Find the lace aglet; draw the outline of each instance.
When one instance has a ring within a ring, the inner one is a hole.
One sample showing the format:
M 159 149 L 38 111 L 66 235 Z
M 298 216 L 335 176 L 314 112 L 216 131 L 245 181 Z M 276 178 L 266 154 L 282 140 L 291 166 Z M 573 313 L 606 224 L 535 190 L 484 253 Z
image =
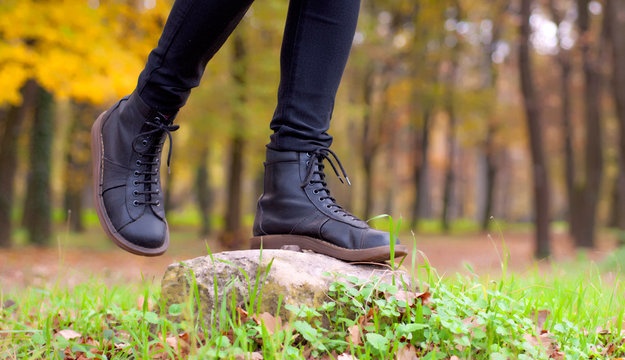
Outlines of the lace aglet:
M 171 174 L 171 170 L 169 165 L 167 168 L 168 174 L 169 176 Z
M 346 176 L 345 178 L 348 186 L 351 186 L 352 185 L 348 177 Z

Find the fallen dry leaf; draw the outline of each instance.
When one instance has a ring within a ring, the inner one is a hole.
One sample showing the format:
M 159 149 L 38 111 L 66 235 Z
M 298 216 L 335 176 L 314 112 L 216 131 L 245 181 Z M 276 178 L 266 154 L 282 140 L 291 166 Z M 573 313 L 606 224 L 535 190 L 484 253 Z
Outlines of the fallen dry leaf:
M 371 307 L 366 315 L 361 315 L 358 320 L 358 324 L 359 324 L 361 328 L 366 328 L 364 327 L 375 325 L 369 320 L 372 320 L 375 316 L 378 310 L 377 307 Z
M 282 326 L 281 319 L 274 316 L 267 312 L 265 312 L 259 315 L 254 314 L 252 317 L 255 322 L 259 325 L 264 324 L 265 327 L 270 335 L 273 335 L 276 330 L 281 330 Z
M 148 305 L 147 306 L 147 311 L 152 311 L 150 310 L 154 309 L 154 302 L 149 296 L 147 299 L 147 304 L 146 304 L 144 296 L 139 296 L 137 299 L 137 306 L 139 310 L 143 310 L 144 304 Z
M 123 342 L 121 343 L 115 343 L 114 347 L 116 348 L 114 349 L 118 349 L 122 350 L 130 346 L 131 345 L 127 343 L 123 343 Z
M 422 301 L 422 305 L 426 305 L 430 303 L 431 295 L 432 294 L 428 291 L 420 293 L 417 293 L 417 298 L 418 298 Z
M 62 314 L 58 313 L 57 314 L 53 316 L 52 322 L 51 325 L 53 328 L 57 328 L 60 326 L 61 320 L 61 315 Z
M 596 329 L 596 334 L 601 335 L 607 335 L 611 333 L 610 330 L 607 329 L 600 326 L 599 325 Z
M 407 291 L 403 291 L 399 290 L 395 295 L 392 295 L 399 301 L 405 301 L 407 306 L 412 306 L 414 303 L 415 298 L 416 300 L 416 293 Z M 387 294 L 385 294 L 387 300 L 391 296 L 386 296 Z
M 248 312 L 241 308 L 242 307 L 237 307 L 236 310 L 240 317 L 242 322 L 246 322 L 248 318 Z
M 312 348 L 309 344 L 306 344 L 303 348 L 301 353 L 303 358 L 308 359 L 310 359 L 309 358 L 311 354 L 313 349 Z
M 487 332 L 486 327 L 484 324 L 480 324 L 477 320 L 475 316 L 471 316 L 462 320 L 469 330 L 471 336 L 472 338 L 475 334 L 474 333 L 474 329 L 477 328 L 481 329 L 485 334 Z
M 606 356 L 612 356 L 617 346 L 613 343 L 609 343 L 604 349 L 601 353 L 601 355 Z
M 536 311 L 532 311 L 531 316 L 530 314 L 531 317 L 535 322 L 536 331 L 539 333 L 544 329 L 544 325 L 548 317 L 551 313 L 550 311 L 546 309 Z
M 179 335 L 173 335 L 165 337 L 164 343 L 168 346 L 172 348 L 174 352 L 174 359 L 186 359 L 188 356 L 190 350 L 190 346 L 188 342 L 188 333 L 183 333 Z M 158 342 L 150 346 L 151 358 L 159 360 L 171 359 L 170 354 L 165 348 L 165 346 L 162 342 Z M 158 336 L 161 340 L 164 337 L 160 334 Z
M 8 300 L 3 301 L 1 305 L 0 304 L 0 309 L 7 309 L 12 307 L 17 304 L 16 303 L 16 302 L 10 299 L 6 299 Z
M 81 337 L 83 335 L 71 329 L 63 329 L 63 330 L 58 331 L 56 335 L 64 338 L 67 340 L 69 340 Z
M 399 349 L 396 353 L 396 360 L 412 360 L 420 358 L 417 355 L 416 349 L 413 345 L 409 344 L 407 344 L 407 345 Z
M 431 297 L 430 291 L 421 292 L 399 291 L 395 294 L 395 298 L 400 301 L 406 301 L 407 306 L 411 307 L 415 305 L 417 299 L 421 300 L 421 304 L 424 305 L 428 304 Z
M 248 352 L 246 353 L 235 356 L 235 360 L 263 360 L 263 357 L 261 352 Z
M 367 321 L 373 319 L 378 311 L 377 306 L 376 308 L 375 306 L 370 308 L 366 316 L 366 319 Z
M 348 326 L 349 337 L 345 340 L 349 343 L 356 345 L 363 345 L 362 339 L 361 338 L 360 329 L 358 324 L 356 324 L 349 327 Z
M 165 341 L 169 346 L 175 350 L 181 355 L 185 355 L 189 353 L 188 335 L 185 333 L 182 334 L 177 336 L 171 336 L 166 338 Z
M 550 333 L 546 332 L 536 337 L 537 336 L 527 334 L 523 335 L 524 339 L 526 340 L 535 346 L 541 346 L 545 352 L 550 358 L 559 360 L 564 359 L 564 353 L 560 352 L 559 346 L 557 342 Z

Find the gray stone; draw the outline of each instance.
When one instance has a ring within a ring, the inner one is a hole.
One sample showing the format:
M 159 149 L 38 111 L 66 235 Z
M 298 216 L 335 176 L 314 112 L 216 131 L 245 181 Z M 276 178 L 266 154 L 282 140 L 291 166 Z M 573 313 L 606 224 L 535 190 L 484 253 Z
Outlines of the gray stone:
M 260 250 L 245 250 L 218 253 L 211 256 L 204 256 L 178 263 L 169 266 L 162 280 L 161 295 L 167 305 L 185 303 L 189 298 L 189 292 L 194 277 L 197 284 L 201 314 L 205 321 L 209 321 L 214 310 L 224 305 L 231 312 L 234 294 L 234 305 L 245 309 L 250 302 L 250 294 L 257 294 L 256 298 L 262 297 L 259 313 L 266 312 L 275 315 L 280 302 L 280 317 L 284 320 L 288 320 L 289 313 L 285 309 L 285 304 L 317 307 L 329 299 L 327 295 L 330 284 L 336 281 L 347 282 L 345 276 L 351 276 L 362 280 L 391 283 L 395 277 L 395 284 L 410 284 L 410 277 L 406 272 L 399 270 L 391 271 L 390 266 L 370 264 L 350 264 L 321 254 L 283 250 L 262 250 L 262 259 Z M 255 300 L 252 309 L 257 309 Z

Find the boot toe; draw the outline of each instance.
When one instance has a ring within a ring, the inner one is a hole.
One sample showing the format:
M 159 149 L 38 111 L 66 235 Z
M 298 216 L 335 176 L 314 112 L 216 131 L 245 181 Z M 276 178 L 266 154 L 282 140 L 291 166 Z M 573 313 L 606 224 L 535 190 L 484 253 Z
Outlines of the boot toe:
M 166 223 L 154 215 L 149 213 L 151 210 L 147 210 L 141 217 L 122 228 L 119 232 L 125 239 L 135 245 L 146 248 L 155 249 L 163 246 L 168 236 L 168 228 Z
M 390 244 L 390 233 L 379 230 L 370 228 L 363 232 L 360 244 L 360 249 L 372 248 L 376 247 L 389 246 Z
M 390 234 L 386 232 L 368 227 L 364 228 L 357 228 L 341 222 L 329 220 L 321 228 L 320 238 L 340 247 L 353 250 L 374 248 L 379 247 L 388 247 L 390 243 Z

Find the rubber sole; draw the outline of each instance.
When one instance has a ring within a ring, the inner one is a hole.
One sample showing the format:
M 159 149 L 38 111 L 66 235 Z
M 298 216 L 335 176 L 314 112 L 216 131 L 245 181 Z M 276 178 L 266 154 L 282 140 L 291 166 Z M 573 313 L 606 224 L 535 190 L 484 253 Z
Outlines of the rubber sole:
M 97 214 L 103 228 L 110 239 L 119 247 L 131 253 L 138 255 L 151 257 L 161 255 L 169 248 L 169 236 L 168 229 L 164 244 L 157 248 L 148 248 L 139 246 L 130 242 L 117 232 L 110 220 L 108 216 L 104 205 L 102 193 L 102 170 L 103 146 L 101 130 L 103 121 L 107 112 L 105 110 L 97 119 L 93 125 L 91 131 L 91 146 L 92 154 L 94 201 Z M 167 227 L 167 222 L 165 221 Z
M 391 250 L 389 246 L 378 247 L 363 249 L 348 249 L 337 246 L 322 240 L 306 236 L 296 235 L 264 235 L 251 238 L 251 249 L 260 249 L 262 244 L 262 249 L 279 249 L 285 246 L 293 245 L 298 246 L 304 250 L 311 250 L 315 252 L 346 261 L 351 262 L 383 262 L 391 259 Z M 400 258 L 407 255 L 407 248 L 403 245 L 396 245 L 394 248 L 394 254 L 395 258 Z

